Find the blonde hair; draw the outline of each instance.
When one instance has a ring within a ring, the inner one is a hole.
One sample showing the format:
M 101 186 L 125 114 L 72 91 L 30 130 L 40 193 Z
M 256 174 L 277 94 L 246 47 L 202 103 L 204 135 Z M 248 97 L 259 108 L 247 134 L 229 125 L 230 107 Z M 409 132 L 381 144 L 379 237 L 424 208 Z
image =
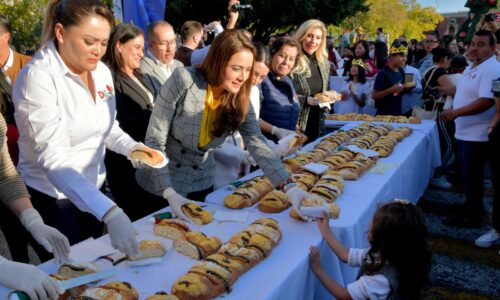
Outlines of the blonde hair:
M 326 41 L 327 31 L 325 26 L 323 22 L 319 20 L 315 19 L 310 19 L 302 24 L 295 33 L 292 38 L 298 42 L 302 47 L 302 41 L 306 38 L 308 33 L 313 29 L 320 29 L 322 33 L 321 41 L 318 50 L 313 54 L 317 60 L 319 64 L 323 64 L 327 63 L 328 57 L 326 46 Z M 311 77 L 311 72 L 309 68 L 309 60 L 306 55 L 301 55 L 298 60 L 297 64 L 295 68 L 292 72 L 295 74 L 303 74 L 307 77 Z

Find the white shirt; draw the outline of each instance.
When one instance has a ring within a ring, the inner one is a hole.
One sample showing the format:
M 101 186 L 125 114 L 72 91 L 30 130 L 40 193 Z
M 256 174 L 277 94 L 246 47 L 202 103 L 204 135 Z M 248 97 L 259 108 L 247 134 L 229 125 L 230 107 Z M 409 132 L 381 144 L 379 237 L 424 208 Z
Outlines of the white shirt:
M 490 98 L 493 104 L 494 95 L 491 91 L 492 81 L 500 77 L 500 64 L 494 55 L 473 68 L 471 64 L 466 68 L 458 83 L 453 105 L 454 109 L 460 108 L 470 104 L 479 98 Z M 456 130 L 455 137 L 460 140 L 466 141 L 487 142 L 488 138 L 487 131 L 495 111 L 495 105 L 478 114 L 467 116 L 459 117 L 455 119 Z
M 158 59 L 156 57 L 152 52 L 148 50 L 147 52 L 147 56 L 151 58 L 154 62 L 160 66 L 162 67 L 160 68 L 165 75 L 167 79 L 171 76 L 173 72 L 172 69 L 171 64 L 173 63 L 173 59 L 169 65 L 163 63 Z
M 336 114 L 359 113 L 361 113 L 362 108 L 357 104 L 351 96 L 349 87 L 352 82 L 350 81 L 344 81 L 342 87 L 342 91 L 345 91 L 347 97 L 345 100 L 339 101 L 334 103 L 334 110 Z M 359 99 L 364 93 L 367 98 L 370 93 L 370 85 L 367 80 L 364 84 L 357 82 L 359 83 L 354 83 L 355 94 Z
M 13 90 L 13 100 L 15 107 L 15 116 L 20 135 L 18 143 L 20 151 L 18 169 L 27 185 L 54 198 L 71 200 L 80 210 L 91 213 L 101 221 L 107 211 L 116 204 L 98 190 L 106 178 L 104 162 L 105 148 L 126 156 L 137 143 L 120 129 L 116 120 L 116 107 L 112 77 L 110 71 L 102 62 L 98 63 L 96 70 L 91 72 L 95 87 L 95 101 L 78 75 L 71 72 L 62 60 L 53 43 L 40 50 L 20 73 Z
M 411 109 L 415 106 L 421 106 L 423 102 L 422 97 L 422 82 L 421 84 L 422 77 L 419 70 L 409 65 L 407 65 L 404 69 L 405 74 L 413 74 L 413 80 L 411 80 L 417 84 L 410 92 L 403 95 L 402 108 L 402 112 L 404 113 Z
M 390 293 L 391 289 L 388 279 L 384 276 L 379 274 L 380 275 L 366 275 L 362 276 L 354 282 L 347 285 L 347 288 L 350 295 L 354 300 L 377 299 L 386 299 Z M 366 256 L 369 249 L 358 249 L 352 248 L 349 249 L 348 264 L 353 267 L 357 267 L 361 265 L 365 256 Z
M 2 68 L 2 71 L 5 72 L 12 67 L 14 59 L 14 54 L 12 50 L 12 49 L 9 48 L 9 55 L 7 60 L 5 64 Z
M 259 121 L 260 115 L 260 109 L 261 105 L 260 98 L 260 91 L 258 87 L 257 86 L 253 86 L 251 87 L 250 96 L 250 101 L 253 107 L 257 121 Z

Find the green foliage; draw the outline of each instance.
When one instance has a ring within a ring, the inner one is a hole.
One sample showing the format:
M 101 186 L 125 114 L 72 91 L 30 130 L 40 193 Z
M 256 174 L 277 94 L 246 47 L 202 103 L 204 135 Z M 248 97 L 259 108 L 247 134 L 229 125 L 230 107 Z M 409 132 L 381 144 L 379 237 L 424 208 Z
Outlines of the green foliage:
M 423 32 L 435 29 L 438 23 L 442 21 L 443 17 L 432 7 L 423 7 L 414 0 L 366 0 L 366 4 L 370 7 L 367 12 L 358 13 L 342 22 L 340 28 L 355 29 L 361 26 L 367 34 L 369 38 L 376 39 L 376 29 L 381 26 L 385 32 L 389 34 L 390 38 L 389 42 L 403 34 L 409 39 L 413 38 L 422 39 L 424 36 Z
M 263 40 L 271 34 L 277 32 L 287 31 L 294 27 L 298 26 L 303 22 L 309 19 L 316 18 L 321 20 L 327 24 L 338 24 L 347 17 L 353 15 L 357 12 L 367 10 L 363 0 L 331 0 L 327 1 L 319 0 L 290 0 L 286 1 L 278 0 L 242 0 L 241 4 L 253 4 L 253 10 L 240 13 L 238 28 L 247 28 L 254 34 L 255 40 Z M 214 0 L 210 1 L 202 0 L 193 0 L 189 1 L 181 0 L 168 0 L 164 19 L 173 24 L 178 31 L 183 22 L 190 20 L 196 20 L 206 24 L 215 20 L 223 20 L 227 14 L 228 0 Z
M 15 47 L 17 51 L 24 52 L 35 49 L 39 46 L 43 17 L 48 0 L 15 0 L 13 5 L 9 5 L 0 3 L 0 13 L 6 16 L 10 21 L 12 29 L 11 38 L 11 44 Z

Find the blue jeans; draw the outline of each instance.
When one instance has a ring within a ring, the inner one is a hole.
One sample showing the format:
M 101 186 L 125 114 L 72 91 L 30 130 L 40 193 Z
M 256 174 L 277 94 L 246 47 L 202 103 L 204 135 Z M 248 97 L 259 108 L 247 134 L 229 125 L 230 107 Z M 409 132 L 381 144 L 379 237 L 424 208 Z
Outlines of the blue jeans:
M 482 220 L 484 213 L 484 206 L 483 202 L 484 188 L 483 179 L 484 181 L 484 169 L 489 152 L 488 142 L 474 142 L 457 140 L 459 159 L 462 174 L 464 181 L 464 185 L 466 200 L 463 209 L 465 216 L 472 220 Z

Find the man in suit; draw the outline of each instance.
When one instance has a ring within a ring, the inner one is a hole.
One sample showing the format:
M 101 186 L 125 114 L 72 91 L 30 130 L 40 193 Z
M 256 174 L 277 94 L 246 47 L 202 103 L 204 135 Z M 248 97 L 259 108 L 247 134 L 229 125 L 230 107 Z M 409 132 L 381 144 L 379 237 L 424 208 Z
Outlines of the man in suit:
M 181 28 L 181 36 L 182 44 L 177 51 L 175 58 L 182 62 L 186 66 L 191 66 L 191 57 L 194 50 L 200 48 L 202 44 L 203 28 L 202 24 L 196 21 L 186 21 Z
M 164 21 L 155 21 L 148 26 L 148 47 L 149 49 L 143 59 L 140 68 L 144 75 L 144 77 L 148 84 L 154 89 L 155 95 L 157 95 L 162 85 L 171 75 L 174 69 L 183 65 L 182 63 L 174 58 L 176 51 L 176 37 L 173 27 L 168 23 Z
M 20 71 L 29 61 L 31 57 L 24 55 L 12 50 L 9 45 L 11 38 L 11 26 L 8 20 L 4 15 L 0 15 L 0 63 L 3 72 L 7 80 L 12 86 L 15 82 L 17 75 Z

